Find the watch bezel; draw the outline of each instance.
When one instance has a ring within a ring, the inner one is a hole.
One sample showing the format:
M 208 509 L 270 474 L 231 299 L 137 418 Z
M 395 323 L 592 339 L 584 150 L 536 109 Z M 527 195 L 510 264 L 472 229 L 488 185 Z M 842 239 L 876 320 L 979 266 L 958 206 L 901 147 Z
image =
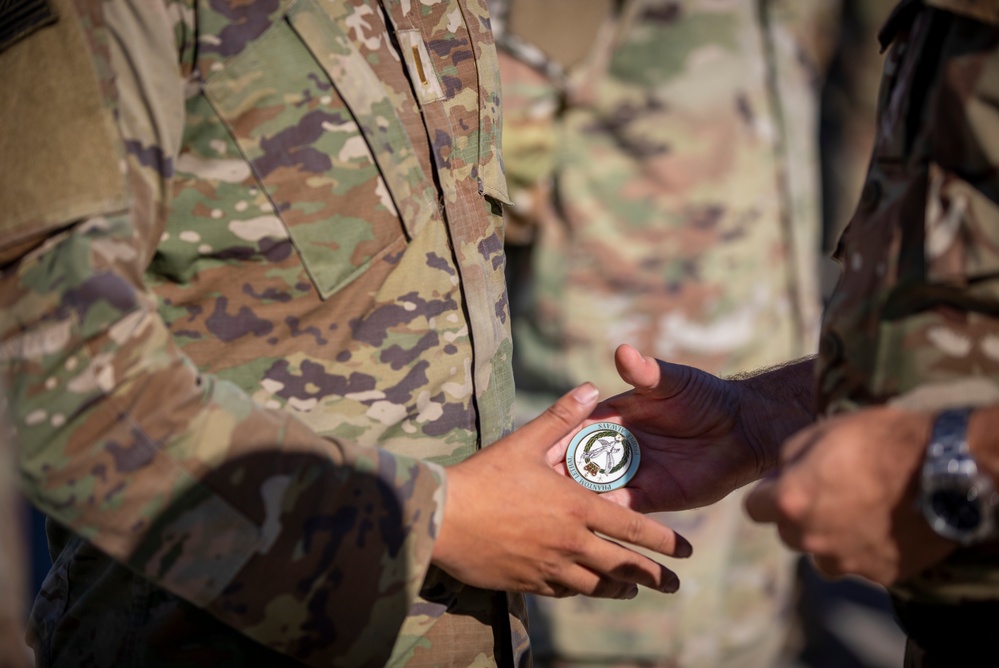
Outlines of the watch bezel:
M 996 492 L 991 482 L 978 474 L 973 462 L 966 462 L 971 464 L 972 471 L 966 471 L 969 467 L 962 464 L 960 472 L 943 471 L 932 474 L 929 484 L 925 484 L 922 494 L 923 504 L 923 513 L 933 530 L 944 537 L 966 544 L 978 542 L 996 533 L 996 521 L 994 509 Z M 979 518 L 977 523 L 971 527 L 956 524 L 954 515 L 942 515 L 934 504 L 935 496 L 941 492 L 946 492 L 954 495 L 973 508 Z
M 996 505 L 999 500 L 999 495 L 991 478 L 979 471 L 978 466 L 968 450 L 965 432 L 970 409 L 951 409 L 940 414 L 935 420 L 933 434 L 927 448 L 921 476 L 920 503 L 922 513 L 933 530 L 941 536 L 965 545 L 981 542 L 997 535 Z M 955 495 L 974 508 L 980 519 L 974 527 L 959 526 L 954 523 L 953 518 L 940 514 L 933 503 L 936 493 L 947 492 Z

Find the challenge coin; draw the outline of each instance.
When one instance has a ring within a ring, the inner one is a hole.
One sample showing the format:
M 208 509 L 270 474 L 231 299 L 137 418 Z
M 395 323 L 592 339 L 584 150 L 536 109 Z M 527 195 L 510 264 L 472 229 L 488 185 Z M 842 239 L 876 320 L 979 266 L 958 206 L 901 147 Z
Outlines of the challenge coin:
M 569 473 L 577 483 L 597 492 L 605 492 L 624 487 L 634 476 L 640 464 L 640 451 L 638 441 L 631 432 L 622 426 L 611 422 L 600 422 L 585 427 L 572 438 L 566 454 L 566 462 Z

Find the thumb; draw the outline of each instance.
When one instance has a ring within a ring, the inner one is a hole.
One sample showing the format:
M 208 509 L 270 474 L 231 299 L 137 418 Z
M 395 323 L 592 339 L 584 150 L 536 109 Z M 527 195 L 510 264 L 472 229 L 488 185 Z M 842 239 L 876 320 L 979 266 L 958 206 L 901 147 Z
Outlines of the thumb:
M 636 388 L 645 389 L 651 389 L 657 384 L 659 373 L 658 365 L 652 364 L 652 360 L 646 358 L 637 350 L 628 344 L 622 344 L 615 350 L 615 363 L 619 374 L 621 378 Z
M 677 393 L 689 380 L 689 368 L 684 366 L 665 362 L 642 354 L 630 345 L 623 344 L 615 350 L 615 363 L 620 377 L 635 388 L 639 390 L 656 390 L 663 396 L 671 396 Z
M 577 429 L 595 408 L 599 394 L 597 388 L 590 383 L 584 383 L 561 397 L 541 414 L 518 431 L 539 453 L 546 453 L 557 442 Z

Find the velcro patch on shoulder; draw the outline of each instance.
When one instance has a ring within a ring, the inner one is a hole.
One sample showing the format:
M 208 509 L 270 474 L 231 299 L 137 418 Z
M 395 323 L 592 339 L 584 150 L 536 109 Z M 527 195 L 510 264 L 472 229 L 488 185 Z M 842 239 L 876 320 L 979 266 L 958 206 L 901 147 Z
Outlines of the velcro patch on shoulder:
M 40 27 L 53 23 L 56 19 L 55 13 L 47 0 L 0 0 L 0 52 Z
M 3 83 L 0 104 L 0 253 L 28 244 L 77 221 L 123 209 L 128 202 L 120 155 L 120 141 L 112 112 L 101 85 L 92 52 L 72 0 L 51 0 L 60 20 L 38 30 L 0 53 L 0 70 Z

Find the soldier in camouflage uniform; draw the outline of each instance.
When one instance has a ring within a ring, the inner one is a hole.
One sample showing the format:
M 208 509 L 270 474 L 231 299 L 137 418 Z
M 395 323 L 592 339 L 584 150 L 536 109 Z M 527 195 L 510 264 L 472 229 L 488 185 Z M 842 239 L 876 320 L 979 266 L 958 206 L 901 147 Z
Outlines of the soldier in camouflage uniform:
M 504 88 L 504 159 L 515 207 L 507 211 L 518 418 L 526 422 L 563 391 L 588 378 L 607 393 L 625 390 L 612 362 L 615 346 L 626 341 L 661 357 L 724 373 L 805 354 L 816 345 L 819 303 L 815 281 L 820 238 L 817 141 L 817 93 L 831 46 L 829 25 L 838 5 L 827 0 L 738 2 L 631 0 L 513 0 L 493 3 Z M 692 540 L 699 557 L 682 565 L 684 588 L 668 601 L 641 593 L 634 602 L 530 599 L 535 655 L 555 664 L 772 667 L 788 629 L 793 558 L 770 527 L 757 527 L 744 517 L 738 493 L 711 508 L 657 517 Z
M 38 666 L 523 665 L 529 661 L 522 596 L 501 591 L 629 597 L 638 583 L 672 592 L 678 583 L 669 570 L 595 532 L 666 554 L 689 555 L 689 546 L 658 523 L 606 501 L 554 473 L 545 452 L 594 406 L 595 388 L 583 385 L 536 422 L 512 434 L 512 381 L 500 206 L 508 199 L 499 155 L 500 105 L 496 58 L 485 2 L 450 0 L 26 0 L 1 7 L 0 205 L 0 366 L 9 385 L 25 492 L 48 516 L 54 564 L 31 613 Z
M 755 478 L 768 475 L 746 498 L 746 509 L 756 521 L 775 523 L 788 546 L 812 554 L 819 569 L 830 575 L 855 574 L 890 588 L 901 625 L 907 633 L 906 666 L 984 666 L 994 654 L 993 628 L 999 611 L 999 532 L 994 525 L 977 535 L 946 534 L 930 524 L 922 467 L 939 453 L 929 443 L 966 442 L 968 459 L 991 485 L 999 484 L 999 203 L 996 93 L 999 89 L 999 4 L 992 0 L 906 0 L 898 4 L 879 35 L 887 50 L 878 106 L 876 139 L 860 202 L 835 250 L 844 272 L 826 310 L 818 356 L 727 381 L 691 367 L 657 361 L 623 345 L 616 354 L 621 374 L 635 388 L 600 405 L 592 419 L 614 419 L 632 428 L 643 445 L 642 466 L 630 489 L 611 493 L 617 501 L 645 511 L 709 504 Z M 996 499 L 984 485 L 979 496 L 950 497 L 956 509 L 979 498 L 995 512 Z M 975 511 L 968 506 L 958 519 L 972 528 Z M 941 430 L 943 417 L 967 424 Z

